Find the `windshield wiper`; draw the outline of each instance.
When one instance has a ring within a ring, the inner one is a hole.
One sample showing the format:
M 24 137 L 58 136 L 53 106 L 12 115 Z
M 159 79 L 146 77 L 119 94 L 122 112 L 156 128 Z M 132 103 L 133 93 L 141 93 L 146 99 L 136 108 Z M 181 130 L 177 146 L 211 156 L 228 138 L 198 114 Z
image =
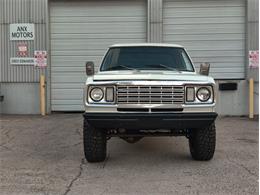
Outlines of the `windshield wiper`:
M 169 70 L 177 71 L 177 72 L 181 73 L 181 71 L 179 69 L 173 68 L 163 64 L 159 64 L 160 66 L 165 68 Z
M 162 64 L 157 64 L 153 66 L 160 66 L 166 69 L 179 72 L 180 74 L 181 72 L 179 69 L 173 68 L 169 66 Z M 150 65 L 148 66 L 152 66 L 154 65 Z
M 119 65 L 115 66 L 108 69 L 108 70 L 112 70 L 117 69 L 120 67 L 122 67 L 129 70 L 138 70 L 124 65 L 119 64 L 121 65 Z

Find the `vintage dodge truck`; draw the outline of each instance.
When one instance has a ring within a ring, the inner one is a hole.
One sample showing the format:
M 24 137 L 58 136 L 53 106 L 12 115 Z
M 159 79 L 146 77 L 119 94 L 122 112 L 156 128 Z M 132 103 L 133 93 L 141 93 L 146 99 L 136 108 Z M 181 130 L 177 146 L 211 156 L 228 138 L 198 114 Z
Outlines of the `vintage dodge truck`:
M 186 136 L 189 141 L 190 152 L 193 159 L 205 161 L 212 159 L 215 150 L 216 138 L 215 120 L 217 116 L 215 109 L 215 84 L 214 79 L 208 76 L 209 66 L 201 66 L 200 74 L 196 73 L 194 66 L 189 56 L 183 47 L 179 45 L 143 43 L 145 44 L 120 44 L 112 45 L 105 54 L 100 67 L 98 73 L 94 74 L 94 62 L 86 62 L 86 72 L 88 76 L 85 86 L 84 93 L 84 103 L 85 107 L 83 136 L 85 157 L 88 162 L 100 162 L 106 159 L 107 140 L 112 137 L 119 137 L 130 143 L 134 143 L 146 136 Z

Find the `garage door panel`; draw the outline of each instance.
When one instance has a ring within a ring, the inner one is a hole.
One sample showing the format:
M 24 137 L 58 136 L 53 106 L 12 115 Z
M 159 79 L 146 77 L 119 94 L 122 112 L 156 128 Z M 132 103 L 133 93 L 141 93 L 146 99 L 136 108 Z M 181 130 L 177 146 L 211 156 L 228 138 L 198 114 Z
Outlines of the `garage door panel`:
M 169 34 L 167 35 L 200 35 L 211 36 L 217 33 L 218 34 L 222 34 L 224 37 L 224 34 L 237 34 L 235 33 L 240 31 L 238 30 L 242 30 L 244 29 L 243 27 L 235 28 L 236 27 L 232 28 L 225 29 L 223 28 L 216 28 L 201 29 L 197 28 L 193 29 L 188 27 L 184 27 L 176 29 L 170 26 L 169 26 L 165 27 L 165 29 L 166 33 L 168 30 Z
M 131 14 L 135 14 L 137 16 L 144 16 L 144 13 L 138 14 L 144 9 L 136 10 L 134 11 L 136 12 L 132 12 L 131 9 L 125 8 L 121 9 L 122 12 L 117 12 L 119 11 L 117 10 L 121 8 L 110 10 L 112 11 L 108 11 L 106 8 L 95 10 L 97 9 L 90 9 L 86 11 L 84 11 L 84 8 L 80 9 L 78 9 L 76 13 L 73 9 L 73 7 L 70 7 L 72 8 L 68 10 L 64 10 L 61 8 L 60 7 L 61 11 L 56 9 L 56 12 L 54 16 L 59 17 L 59 16 L 64 17 L 64 14 L 69 17 L 73 17 L 78 16 L 83 17 L 81 16 L 88 17 L 96 17 L 97 13 L 102 17 L 127 17 L 131 15 Z
M 244 34 L 234 33 L 215 34 L 208 34 L 206 35 L 205 33 L 201 34 L 177 34 L 171 33 L 173 34 L 168 34 L 164 36 L 164 40 L 167 42 L 175 40 L 195 41 L 213 41 L 211 40 L 218 41 L 231 41 L 235 40 L 239 41 L 243 41 L 245 40 L 245 36 Z
M 58 105 L 56 104 L 52 104 L 52 110 L 55 111 L 81 111 L 83 110 L 83 106 L 82 105 L 83 103 L 80 104 L 64 104 Z
M 81 76 L 83 72 L 85 75 L 85 64 L 79 63 L 77 64 L 76 62 L 75 65 L 74 63 L 72 67 L 71 65 L 69 66 L 70 65 L 64 66 L 59 67 L 61 66 L 59 66 L 53 67 L 53 74 L 56 74 L 54 73 L 58 74 L 63 73 L 63 74 L 67 73 L 72 74 L 73 72 L 81 75 L 79 76 Z M 87 60 L 89 61 L 93 60 L 91 59 Z M 96 69 L 97 70 L 99 67 L 96 68 Z
M 234 71 L 234 70 L 239 73 L 243 73 L 244 72 L 244 68 L 240 67 L 227 67 L 229 68 L 225 67 L 226 68 L 222 67 L 216 67 L 212 66 L 210 71 L 211 71 L 215 73 L 233 73 Z
M 68 62 L 67 66 L 57 66 L 53 67 L 53 74 L 58 73 L 56 74 L 63 73 L 67 73 L 65 72 L 69 73 L 76 72 L 76 73 L 80 72 L 84 72 L 85 74 L 85 62 L 83 65 L 80 61 L 80 63 L 76 63 L 68 65 L 70 64 Z M 88 61 L 90 61 L 93 59 L 88 59 Z
M 72 83 L 68 82 L 64 83 L 66 82 L 62 83 L 59 82 L 55 83 L 57 82 L 52 82 L 52 86 L 54 90 L 57 89 L 80 89 L 83 87 L 79 85 L 77 84 L 79 83 Z
M 104 54 L 109 46 L 116 43 L 146 42 L 146 1 L 112 1 L 114 0 L 96 1 L 91 1 L 59 1 L 51 2 L 50 16 L 51 28 L 51 98 L 52 110 L 58 111 L 79 110 L 83 110 L 83 89 L 86 78 L 85 71 L 85 65 L 86 61 L 94 61 L 96 72 L 98 69 Z
M 217 76 L 221 74 L 223 78 L 232 79 L 243 79 L 244 77 L 244 72 L 235 72 L 237 73 L 231 72 L 233 73 L 227 72 L 219 72 L 221 73 L 217 72 L 210 72 L 210 74 L 211 76 L 216 78 Z
M 57 63 L 62 63 L 62 66 L 85 66 L 86 62 L 89 61 L 93 61 L 95 65 L 95 69 L 97 66 L 97 69 L 100 65 L 102 61 L 103 56 L 101 56 L 97 58 L 95 56 L 95 58 L 82 55 L 80 55 L 78 54 L 82 52 L 73 51 L 75 52 L 66 51 L 62 51 L 60 52 L 55 52 L 56 56 L 63 57 L 60 55 L 59 54 L 63 53 L 61 54 L 65 57 L 77 57 L 77 55 L 82 58 L 83 56 L 86 57 L 84 60 L 80 61 L 74 61 L 74 62 L 63 60 L 62 62 L 58 62 L 52 67 L 56 67 L 58 66 Z M 104 49 L 103 54 L 105 51 Z M 82 54 L 84 54 L 83 52 Z M 66 55 L 67 54 L 69 55 Z M 74 54 L 76 55 L 73 55 Z M 55 58 L 55 55 L 54 56 Z
M 140 39 L 144 40 L 146 39 L 146 35 L 140 36 L 140 33 L 123 33 L 114 32 L 113 34 L 109 34 L 101 32 L 93 33 L 68 33 L 60 32 L 58 33 L 52 33 L 52 36 L 53 40 L 61 40 L 72 39 L 70 40 L 77 39 L 97 39 L 100 41 L 102 41 L 108 39 Z
M 98 31 L 98 32 L 107 33 L 112 33 L 118 31 L 116 32 L 125 33 L 144 33 L 145 31 L 145 27 L 144 27 L 142 22 L 128 22 L 126 23 L 120 23 L 118 24 L 110 23 L 108 27 L 106 23 L 106 25 L 96 24 L 89 24 L 73 23 L 67 24 L 69 23 L 62 23 L 64 24 L 56 23 L 50 27 L 52 28 L 52 31 L 54 33 L 58 32 L 75 33 L 94 33 Z
M 242 41 L 233 41 L 229 40 L 225 41 L 188 41 L 183 41 L 173 40 L 172 43 L 176 43 L 182 45 L 186 48 L 193 49 L 199 48 L 205 50 L 212 50 L 210 49 L 219 50 L 231 50 L 239 48 L 243 48 L 245 47 L 245 43 Z
M 86 20 L 89 23 L 96 23 L 100 24 L 108 22 L 111 23 L 117 22 L 115 23 L 128 22 L 145 22 L 145 18 L 143 17 L 138 17 L 134 16 L 128 17 L 130 16 L 114 17 L 107 17 L 101 16 L 97 17 L 85 16 L 71 17 L 57 16 L 53 16 L 50 21 L 52 23 L 82 23 L 86 24 Z
M 163 22 L 165 25 L 168 24 L 173 24 L 171 23 L 178 24 L 225 24 L 229 23 L 233 24 L 236 23 L 240 24 L 244 22 L 244 17 L 225 17 L 221 18 L 215 17 L 210 18 L 210 17 L 205 18 L 199 17 L 193 17 L 188 19 L 190 20 L 187 20 L 187 17 L 180 17 L 182 18 L 176 17 L 177 18 L 168 17 L 170 18 L 165 18 Z
M 103 55 L 104 55 L 104 51 L 105 51 L 107 50 L 103 48 L 101 49 L 92 49 L 94 48 L 90 49 L 82 51 L 83 50 L 79 51 L 67 51 L 65 50 L 61 51 L 57 51 L 53 50 L 51 55 L 53 56 L 61 58 L 65 56 L 66 57 L 76 57 L 81 56 L 79 57 L 86 56 L 90 56 L 98 54 Z M 50 60 L 54 60 L 56 59 L 52 59 Z
M 196 67 L 199 67 L 200 63 L 205 62 L 211 62 L 211 68 L 210 75 L 218 79 L 243 78 L 245 74 L 244 70 L 245 62 L 245 0 L 221 0 L 217 1 L 199 0 L 186 0 L 182 1 L 176 0 L 164 1 L 163 10 L 163 41 L 169 43 L 176 43 L 184 46 L 192 57 Z
M 57 66 L 53 67 L 53 73 L 56 73 L 54 72 L 58 73 L 58 74 L 63 72 L 64 73 L 68 72 L 70 73 L 74 71 L 75 72 L 85 72 L 85 64 L 83 65 L 75 63 L 73 64 L 70 63 L 70 67 L 69 65 L 67 66 Z
M 207 34 L 207 33 L 211 34 L 222 33 L 233 33 L 240 32 L 244 30 L 244 26 L 240 24 L 223 24 L 219 25 L 213 24 L 202 25 L 192 24 L 186 25 L 180 24 L 182 25 L 172 24 L 167 24 L 169 25 L 164 25 L 164 31 L 167 32 L 173 32 L 177 34 L 198 34 L 202 33 Z
M 93 57 L 85 55 L 87 51 L 84 52 L 80 51 L 72 51 L 74 52 L 68 51 L 59 51 L 55 52 L 52 53 L 54 53 L 53 57 L 55 57 L 57 56 L 61 58 L 64 57 L 77 57 L 81 58 L 86 57 L 82 60 L 77 60 L 73 62 L 71 61 L 66 61 L 66 59 L 65 59 L 62 61 L 56 61 L 56 64 L 52 67 L 56 67 L 58 63 L 62 65 L 66 65 L 68 63 L 72 64 L 71 65 L 71 66 L 76 65 L 80 65 L 85 66 L 85 63 L 88 61 L 93 61 L 95 62 L 95 66 L 99 67 L 101 63 L 103 56 L 103 55 L 98 56 L 100 57 Z M 105 53 L 106 50 L 101 51 L 104 53 Z
M 128 3 L 131 1 L 106 1 L 86 1 L 84 2 L 76 1 L 75 2 L 57 3 L 53 2 L 51 8 L 56 10 L 54 11 L 56 12 L 52 12 L 52 16 L 63 16 L 65 15 L 69 17 L 85 16 L 104 17 L 120 17 L 124 16 L 128 17 L 132 15 L 137 16 L 145 16 L 146 11 L 145 13 L 146 8 L 145 5 L 145 1 L 132 1 L 132 3 Z
M 67 72 L 64 72 L 60 73 L 53 73 L 52 76 L 52 82 L 57 83 L 62 83 L 60 82 L 67 83 L 79 83 L 77 84 L 82 85 L 85 81 L 85 73 L 77 73 L 77 75 L 73 74 L 74 73 L 68 74 L 65 73 Z
M 210 67 L 210 75 L 212 76 L 216 76 L 216 75 L 225 73 L 225 75 L 229 73 L 232 75 L 236 73 L 238 73 L 239 74 L 238 78 L 243 78 L 239 76 L 244 73 L 244 69 L 245 68 L 241 67 L 241 63 L 214 63 L 210 62 L 211 66 Z M 204 62 L 197 62 L 199 63 L 195 63 L 195 67 L 198 72 L 200 68 L 200 64 Z M 236 77 L 231 77 L 234 78 Z
M 70 8 L 63 7 L 56 7 L 53 16 L 58 17 L 64 17 L 64 15 L 68 16 L 69 17 L 78 17 L 76 16 L 83 17 L 97 17 L 97 13 L 99 14 L 98 17 L 127 17 L 131 16 L 131 14 L 138 17 L 141 16 L 145 16 L 145 9 L 140 8 L 136 7 L 133 7 L 133 9 L 125 7 L 120 6 L 116 8 L 112 7 L 104 7 L 104 6 L 101 8 L 95 7 L 94 9 L 90 9 L 94 7 L 92 7 L 86 10 L 85 6 L 81 8 L 70 7 Z M 119 13 L 118 9 L 122 10 Z
M 239 65 L 241 64 L 237 63 L 211 63 L 210 72 L 213 73 L 233 73 L 234 71 L 237 72 L 242 73 L 244 72 L 244 68 Z M 196 63 L 195 66 L 197 70 L 199 70 L 200 64 L 201 63 Z M 228 69 L 227 67 L 228 65 Z
M 74 70 L 78 70 L 77 67 L 80 67 L 83 71 L 83 68 L 85 72 L 85 64 L 88 60 L 89 61 L 101 62 L 100 58 L 102 57 L 91 57 L 85 56 L 85 57 L 81 59 L 83 60 L 74 60 L 76 61 L 70 60 L 62 60 L 58 61 L 57 59 L 56 63 L 62 63 L 62 65 L 56 65 L 52 67 L 53 71 L 60 71 L 64 70 L 63 71 L 75 68 Z M 67 55 L 66 57 L 68 57 Z M 74 55 L 73 57 L 75 57 Z
M 172 8 L 165 7 L 164 12 L 165 15 L 167 15 L 167 17 L 200 17 L 204 16 L 205 17 L 230 17 L 239 16 L 237 17 L 245 16 L 245 11 L 244 7 L 240 7 L 236 6 L 232 7 L 226 7 L 222 6 L 222 7 L 215 8 L 217 7 L 204 7 L 206 8 L 200 7 L 202 8 L 196 7 L 178 8 L 170 7 Z M 220 5 L 223 0 L 218 2 L 220 2 Z M 196 1 L 192 1 L 195 3 L 196 3 Z
M 72 55 L 64 56 L 59 56 L 55 57 L 55 58 L 52 62 L 55 64 L 51 67 L 61 66 L 65 66 L 68 64 L 64 64 L 64 62 L 69 63 L 68 65 L 71 66 L 72 64 L 72 63 L 76 62 L 76 63 L 88 60 L 89 58 L 97 60 L 101 58 L 99 57 L 103 55 L 103 53 L 99 55 L 91 55 L 75 56 L 70 56 Z M 63 64 L 60 64 L 61 63 Z
M 129 1 L 113 0 L 103 0 L 105 1 L 99 0 L 89 1 L 75 0 L 71 1 L 67 0 L 64 1 L 66 2 L 57 1 L 53 1 L 52 3 L 52 7 L 56 8 L 55 9 L 59 8 L 66 9 L 72 8 L 76 9 L 84 7 L 91 8 L 96 7 L 96 8 L 104 6 L 103 7 L 121 8 L 121 6 L 135 7 L 138 6 L 142 5 L 146 2 L 138 0 L 130 0 L 135 3 L 133 4 L 129 4 Z
M 105 49 L 110 45 L 114 43 L 121 42 L 130 43 L 134 41 L 137 42 L 143 41 L 143 39 L 106 39 L 102 41 L 101 41 L 97 39 L 91 39 L 90 41 L 84 42 L 82 40 L 78 39 L 73 39 L 75 40 L 65 40 L 67 41 L 61 40 L 53 40 L 51 44 L 52 48 L 53 49 L 57 51 L 62 50 L 77 50 L 96 49 Z
M 223 57 L 240 57 L 245 58 L 240 54 L 245 52 L 245 50 L 240 49 L 229 51 L 231 50 L 223 50 L 219 51 L 215 50 L 203 50 L 199 49 L 193 50 L 188 49 L 189 54 L 193 57 L 209 57 L 210 59 L 216 57 L 222 58 Z
M 193 8 L 198 7 L 196 8 L 209 7 L 218 7 L 216 8 L 223 7 L 232 7 L 236 6 L 237 7 L 242 7 L 244 6 L 244 2 L 243 1 L 239 1 L 234 5 L 234 3 L 232 1 L 228 0 L 221 1 L 221 3 L 218 2 L 220 1 L 212 0 L 197 0 L 193 2 L 192 2 L 189 0 L 184 0 L 174 1 L 174 5 L 172 2 L 172 0 L 164 0 L 164 3 L 165 7 L 170 8 L 185 8 L 189 7 Z
M 70 100 L 79 100 L 83 98 L 79 98 L 79 96 L 83 96 L 83 90 L 81 89 L 56 89 L 51 91 L 52 93 L 52 99 L 57 101 L 60 100 L 68 99 L 68 100 L 72 99 Z
M 62 106 L 62 105 L 66 104 L 65 105 L 67 104 L 74 105 L 79 105 L 83 103 L 83 100 L 75 99 L 70 99 L 68 100 L 53 100 L 53 104 Z
M 244 58 L 242 57 L 235 57 L 228 56 L 224 57 L 220 57 L 222 58 L 216 57 L 193 57 L 192 60 L 194 63 L 203 62 L 221 63 L 229 63 L 229 66 L 232 66 L 232 64 L 238 64 L 236 63 L 242 64 L 240 63 L 244 61 Z

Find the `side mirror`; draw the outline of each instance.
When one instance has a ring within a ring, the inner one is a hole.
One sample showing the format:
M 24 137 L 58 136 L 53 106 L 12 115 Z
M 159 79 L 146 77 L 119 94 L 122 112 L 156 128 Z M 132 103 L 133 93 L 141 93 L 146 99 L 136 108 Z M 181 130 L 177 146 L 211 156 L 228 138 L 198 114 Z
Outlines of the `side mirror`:
M 200 74 L 203 75 L 208 76 L 209 75 L 210 65 L 209 63 L 202 63 L 200 66 Z
M 90 61 L 86 62 L 86 73 L 89 77 L 90 76 L 94 75 L 94 62 L 93 61 Z

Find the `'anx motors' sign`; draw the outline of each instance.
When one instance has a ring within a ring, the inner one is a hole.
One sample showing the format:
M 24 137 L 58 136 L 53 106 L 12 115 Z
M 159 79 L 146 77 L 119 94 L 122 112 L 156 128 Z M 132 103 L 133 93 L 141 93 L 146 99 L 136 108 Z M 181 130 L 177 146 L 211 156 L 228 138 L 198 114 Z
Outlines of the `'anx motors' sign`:
M 18 23 L 14 24 L 10 24 L 10 40 L 34 40 L 35 33 L 34 32 L 34 24 L 26 23 Z

